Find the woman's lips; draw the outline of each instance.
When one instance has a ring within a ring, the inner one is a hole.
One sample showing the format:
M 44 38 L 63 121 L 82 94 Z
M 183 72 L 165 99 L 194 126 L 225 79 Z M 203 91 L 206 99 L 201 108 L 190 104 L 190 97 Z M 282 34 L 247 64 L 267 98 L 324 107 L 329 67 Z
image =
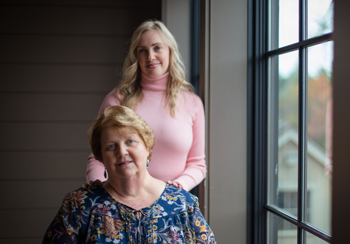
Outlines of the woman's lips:
M 117 165 L 122 166 L 130 164 L 132 161 L 125 161 L 127 162 L 122 162 Z
M 158 68 L 157 67 L 161 64 L 159 63 L 153 63 L 155 64 L 151 64 L 147 65 L 147 68 L 152 69 Z

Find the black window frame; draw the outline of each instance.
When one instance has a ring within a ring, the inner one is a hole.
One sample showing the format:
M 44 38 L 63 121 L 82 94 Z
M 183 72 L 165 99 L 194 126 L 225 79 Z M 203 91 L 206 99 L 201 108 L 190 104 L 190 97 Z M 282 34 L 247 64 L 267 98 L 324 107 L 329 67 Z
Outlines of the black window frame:
M 190 5 L 190 61 L 190 68 L 191 66 L 190 74 L 190 81 L 193 86 L 195 94 L 199 95 L 200 86 L 199 79 L 199 59 L 200 37 L 200 0 L 191 0 Z M 200 188 L 198 184 L 189 192 L 198 197 L 200 196 Z
M 306 24 L 307 0 L 299 0 L 299 42 L 269 51 L 268 48 L 268 8 L 269 0 L 248 0 L 248 91 L 247 89 L 248 97 L 248 126 L 247 137 L 248 137 L 247 154 L 247 244 L 263 244 L 267 243 L 267 218 L 268 212 L 272 213 L 285 220 L 297 226 L 298 232 L 298 244 L 306 244 L 306 237 L 305 230 L 326 242 L 331 242 L 331 236 L 307 223 L 306 224 L 304 211 L 305 207 L 306 162 L 305 164 L 306 150 L 306 123 L 304 118 L 306 118 L 307 85 L 306 54 L 306 48 L 312 45 L 332 40 L 332 35 L 331 33 L 312 38 L 306 39 Z M 267 205 L 267 195 L 268 161 L 267 163 L 268 128 L 267 124 L 268 118 L 267 96 L 268 94 L 268 58 L 274 56 L 292 51 L 298 50 L 299 54 L 299 75 L 298 79 L 299 87 L 299 129 L 298 181 L 298 213 L 297 220 L 289 214 L 276 206 Z

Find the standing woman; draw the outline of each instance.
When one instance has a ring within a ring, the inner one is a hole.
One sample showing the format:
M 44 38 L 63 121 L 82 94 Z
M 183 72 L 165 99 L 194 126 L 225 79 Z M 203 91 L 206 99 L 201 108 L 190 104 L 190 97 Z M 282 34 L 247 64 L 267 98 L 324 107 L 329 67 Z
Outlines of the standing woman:
M 124 63 L 123 71 L 124 73 L 120 85 L 107 95 L 102 104 L 99 113 L 101 115 L 108 106 L 121 105 L 131 108 L 147 122 L 154 132 L 157 143 L 153 149 L 153 156 L 148 169 L 149 173 L 156 178 L 176 185 L 189 191 L 197 185 L 205 178 L 206 170 L 204 150 L 205 146 L 205 132 L 203 104 L 199 97 L 193 93 L 192 85 L 185 80 L 185 69 L 174 37 L 161 21 L 151 20 L 142 23 L 134 32 L 128 54 Z M 86 175 L 88 183 L 97 180 L 105 181 L 108 176 L 102 163 L 91 154 L 88 158 Z

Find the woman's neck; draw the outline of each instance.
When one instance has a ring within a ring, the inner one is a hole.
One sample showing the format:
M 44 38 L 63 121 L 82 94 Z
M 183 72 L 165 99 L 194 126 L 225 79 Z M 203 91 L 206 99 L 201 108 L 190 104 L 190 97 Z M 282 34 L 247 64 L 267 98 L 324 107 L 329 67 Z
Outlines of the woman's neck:
M 141 85 L 143 90 L 148 91 L 158 92 L 162 92 L 166 91 L 169 77 L 169 72 L 168 72 L 163 75 L 159 77 L 154 79 L 147 76 L 141 71 Z
M 107 187 L 110 187 L 114 192 L 118 194 L 119 197 L 128 198 L 134 198 L 147 191 L 148 185 L 151 180 L 149 176 L 145 175 L 141 176 L 139 175 L 130 178 L 124 179 L 126 178 L 122 178 L 110 179 L 113 177 L 107 178 L 109 179 L 105 182 L 107 183 Z
M 118 202 L 128 206 L 137 210 L 147 207 L 153 204 L 159 197 L 162 193 L 165 187 L 165 182 L 159 180 L 154 178 L 149 175 L 142 177 L 135 177 L 128 179 L 122 179 L 114 180 L 108 179 L 103 185 L 106 191 Z

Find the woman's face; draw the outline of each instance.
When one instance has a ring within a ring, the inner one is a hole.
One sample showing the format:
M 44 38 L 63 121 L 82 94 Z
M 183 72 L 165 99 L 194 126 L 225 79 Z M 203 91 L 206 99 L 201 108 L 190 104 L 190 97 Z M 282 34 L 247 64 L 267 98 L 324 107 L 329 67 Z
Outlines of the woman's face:
M 101 137 L 101 150 L 104 164 L 107 170 L 110 179 L 117 177 L 127 178 L 136 177 L 146 169 L 146 163 L 149 152 L 144 143 L 141 137 L 134 131 L 130 129 L 126 128 L 120 128 L 113 126 L 109 126 L 102 130 Z
M 163 75 L 168 71 L 169 63 L 169 48 L 163 41 L 161 37 L 158 32 L 159 31 L 154 30 L 150 30 L 143 33 L 140 38 L 137 48 L 136 47 L 138 62 L 139 66 L 143 73 L 150 78 L 157 78 Z

